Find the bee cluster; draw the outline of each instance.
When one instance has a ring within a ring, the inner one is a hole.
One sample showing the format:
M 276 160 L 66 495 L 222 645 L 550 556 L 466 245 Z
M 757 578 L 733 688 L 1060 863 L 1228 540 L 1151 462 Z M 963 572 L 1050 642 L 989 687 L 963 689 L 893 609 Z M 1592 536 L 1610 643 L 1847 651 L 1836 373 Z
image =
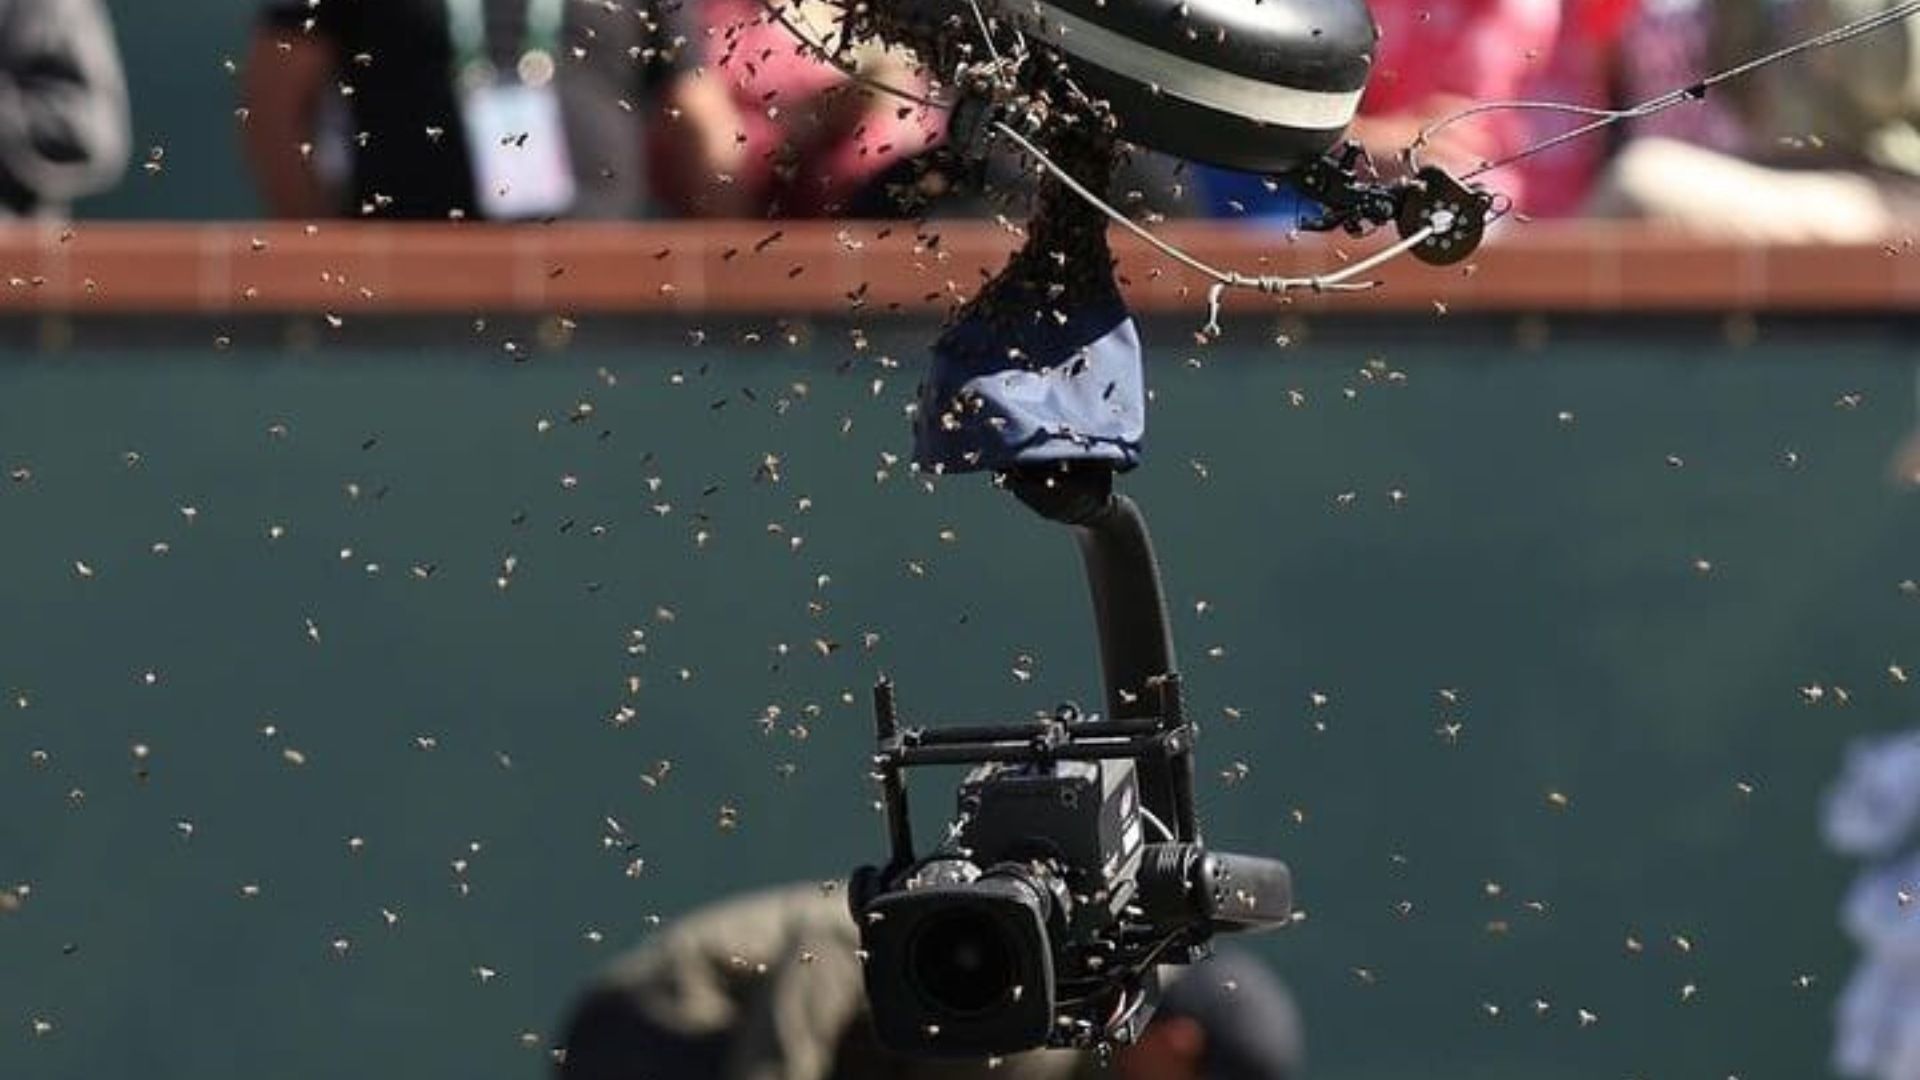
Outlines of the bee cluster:
M 978 5 L 927 4 L 922 0 L 870 3 L 864 1 L 843 7 L 842 31 L 833 42 L 821 45 L 827 60 L 851 71 L 851 51 L 859 42 L 872 41 L 911 51 L 920 61 L 931 85 L 950 100 L 949 146 L 975 176 L 985 177 L 980 163 L 1005 140 L 997 135 L 1002 126 L 1013 129 L 1082 187 L 1104 198 L 1124 151 L 1112 107 L 1077 83 L 1066 58 L 1014 27 L 989 18 Z M 1075 305 L 1114 296 L 1113 259 L 1107 240 L 1108 217 L 1063 179 L 1029 157 L 1020 173 L 1039 172 L 1024 243 L 1001 272 L 956 313 L 958 317 L 985 317 L 990 323 L 1050 316 L 1062 322 Z

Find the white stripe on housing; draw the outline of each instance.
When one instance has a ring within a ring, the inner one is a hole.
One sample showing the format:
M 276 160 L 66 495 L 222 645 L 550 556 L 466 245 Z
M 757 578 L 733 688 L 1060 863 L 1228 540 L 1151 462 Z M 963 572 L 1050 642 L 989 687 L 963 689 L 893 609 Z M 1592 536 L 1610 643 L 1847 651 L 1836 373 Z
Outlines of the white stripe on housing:
M 1020 8 L 1034 13 L 1040 25 L 1028 28 L 1045 40 L 1068 53 L 1135 82 L 1159 87 L 1160 92 L 1224 112 L 1280 126 L 1311 130 L 1341 129 L 1352 121 L 1365 88 L 1344 92 L 1313 91 L 1283 86 L 1224 71 L 1155 48 L 1041 1 Z

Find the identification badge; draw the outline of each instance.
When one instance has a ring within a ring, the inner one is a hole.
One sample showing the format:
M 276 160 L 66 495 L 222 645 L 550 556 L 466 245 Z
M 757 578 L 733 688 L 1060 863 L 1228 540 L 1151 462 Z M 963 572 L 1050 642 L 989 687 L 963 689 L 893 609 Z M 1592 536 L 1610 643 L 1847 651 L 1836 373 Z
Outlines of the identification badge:
M 468 79 L 460 89 L 462 112 L 480 211 L 489 220 L 526 220 L 560 215 L 572 207 L 577 191 L 557 90 L 551 80 L 537 86 L 508 79 Z

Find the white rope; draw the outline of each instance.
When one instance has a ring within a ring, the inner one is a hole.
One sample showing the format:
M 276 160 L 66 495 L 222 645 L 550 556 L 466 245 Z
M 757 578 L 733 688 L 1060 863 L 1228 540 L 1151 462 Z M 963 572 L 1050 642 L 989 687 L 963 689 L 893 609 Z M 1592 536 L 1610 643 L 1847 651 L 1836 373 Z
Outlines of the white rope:
M 994 119 L 991 128 L 1023 150 L 1079 198 L 1165 256 L 1212 280 L 1208 295 L 1208 320 L 1201 332 L 1211 338 L 1221 336 L 1219 322 L 1224 292 L 1231 287 L 1275 295 L 1301 290 L 1317 292 L 1352 292 L 1376 288 L 1378 281 L 1357 282 L 1352 280 L 1406 253 L 1427 240 L 1452 228 L 1451 219 L 1429 223 L 1396 243 L 1360 261 L 1331 273 L 1300 277 L 1246 274 L 1237 270 L 1217 268 L 1193 256 L 1122 213 L 1052 159 L 1042 148 L 1006 122 Z M 936 101 L 871 78 L 844 61 L 842 57 L 803 32 L 774 5 L 774 0 L 760 0 L 761 5 L 799 42 L 843 74 L 862 85 L 926 107 L 952 109 L 952 104 Z M 970 1 L 989 51 L 997 58 L 983 12 L 975 0 Z
M 1168 257 L 1214 281 L 1208 292 L 1209 319 L 1201 331 L 1209 337 L 1218 337 L 1223 293 L 1229 288 L 1239 288 L 1279 295 L 1298 290 L 1352 292 L 1376 288 L 1378 281 L 1354 282 L 1356 278 L 1410 251 L 1433 236 L 1452 227 L 1452 221 L 1429 223 L 1396 243 L 1360 261 L 1332 273 L 1300 277 L 1249 274 L 1217 268 L 1181 250 L 1111 206 L 1055 162 L 1025 136 L 1004 122 L 994 121 L 994 128 L 1040 162 L 1055 178 L 1098 211 Z
M 1635 118 L 1641 114 L 1632 109 L 1619 110 L 1540 100 L 1503 100 L 1479 103 L 1461 109 L 1421 129 L 1404 151 L 1411 172 L 1419 172 L 1418 150 L 1428 145 L 1431 136 L 1455 124 L 1482 114 L 1501 111 L 1536 111 L 1569 114 L 1598 119 L 1610 123 Z M 1480 161 L 1477 166 L 1489 169 L 1498 167 L 1487 161 Z
M 1686 103 L 1702 100 L 1711 88 L 1808 51 L 1833 46 L 1907 19 L 1920 12 L 1920 0 L 1910 0 L 1895 7 L 1850 22 L 1706 76 L 1690 84 L 1623 109 L 1607 109 L 1544 101 L 1505 101 L 1476 104 L 1444 117 L 1420 131 L 1406 151 L 1409 163 L 1434 134 L 1462 120 L 1493 111 L 1520 110 L 1550 111 L 1590 117 L 1591 121 L 1491 161 L 1483 161 L 1458 178 L 1464 182 L 1620 122 L 1648 117 Z
M 1625 120 L 1643 118 L 1690 101 L 1700 100 L 1711 87 L 1808 51 L 1838 44 L 1919 14 L 1920 0 L 1908 0 L 1894 8 L 1850 22 L 1700 79 L 1694 83 L 1624 109 L 1604 109 L 1546 101 L 1506 101 L 1479 103 L 1449 115 L 1422 129 L 1404 153 L 1417 173 L 1417 153 L 1439 131 L 1473 116 L 1504 110 L 1550 111 L 1589 117 L 1591 121 L 1495 160 L 1481 162 L 1458 179 L 1464 182 Z M 1192 256 L 1110 206 L 1015 128 L 997 119 L 992 128 L 1027 152 L 1073 193 L 1164 255 L 1213 280 L 1208 296 L 1209 318 L 1203 332 L 1216 337 L 1222 296 L 1227 288 L 1244 288 L 1277 295 L 1295 290 L 1354 291 L 1375 287 L 1378 283 L 1351 280 L 1454 228 L 1452 219 L 1436 219 L 1395 244 L 1344 269 L 1328 274 L 1291 278 L 1218 269 Z M 950 109 L 953 105 L 894 87 L 861 73 L 838 54 L 799 29 L 771 0 L 759 2 L 796 40 L 848 77 L 862 85 L 924 107 Z M 987 52 L 997 64 L 1001 59 L 979 0 L 968 0 Z

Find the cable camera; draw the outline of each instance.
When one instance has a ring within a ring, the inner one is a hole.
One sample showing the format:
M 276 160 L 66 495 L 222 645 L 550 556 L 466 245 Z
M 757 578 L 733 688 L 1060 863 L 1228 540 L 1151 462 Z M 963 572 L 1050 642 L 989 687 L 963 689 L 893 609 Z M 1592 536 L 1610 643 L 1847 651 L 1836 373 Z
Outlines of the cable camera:
M 1098 1047 L 1132 1041 L 1143 1030 L 1157 1000 L 1160 966 L 1201 960 L 1216 932 L 1276 927 L 1290 921 L 1291 885 L 1288 868 L 1274 859 L 1210 851 L 1201 841 L 1193 803 L 1193 727 L 1182 713 L 1179 675 L 1171 673 L 1164 607 L 1144 525 L 1130 500 L 1115 495 L 1090 524 L 1077 525 L 1095 593 L 1113 717 L 1084 716 L 1071 705 L 1022 723 L 914 728 L 901 724 L 891 683 L 875 687 L 878 776 L 890 839 L 890 861 L 856 870 L 848 894 L 866 955 L 866 987 L 878 1039 L 893 1051 L 923 1057 L 984 1057 L 1040 1047 Z M 915 855 L 905 776 L 909 768 L 972 765 L 957 789 L 957 812 L 942 842 L 926 855 Z

